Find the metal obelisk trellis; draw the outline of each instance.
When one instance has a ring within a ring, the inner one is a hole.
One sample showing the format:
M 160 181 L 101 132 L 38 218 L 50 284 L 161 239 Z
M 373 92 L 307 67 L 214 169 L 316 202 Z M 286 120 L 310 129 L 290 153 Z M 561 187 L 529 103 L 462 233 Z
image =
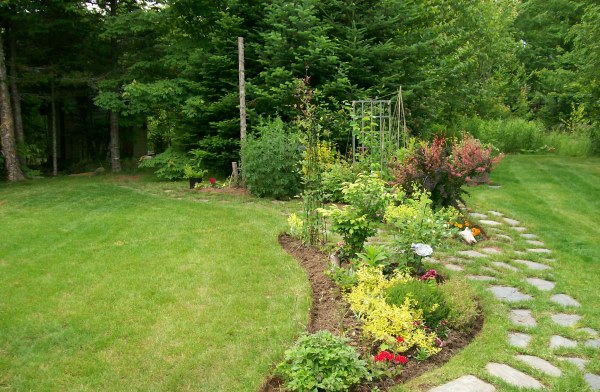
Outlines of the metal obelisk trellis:
M 352 154 L 354 163 L 359 155 L 370 157 L 370 163 L 379 163 L 383 169 L 390 158 L 400 146 L 406 132 L 403 104 L 400 89 L 398 97 L 398 103 L 391 100 L 360 100 L 352 101 L 352 118 L 353 122 L 352 145 Z

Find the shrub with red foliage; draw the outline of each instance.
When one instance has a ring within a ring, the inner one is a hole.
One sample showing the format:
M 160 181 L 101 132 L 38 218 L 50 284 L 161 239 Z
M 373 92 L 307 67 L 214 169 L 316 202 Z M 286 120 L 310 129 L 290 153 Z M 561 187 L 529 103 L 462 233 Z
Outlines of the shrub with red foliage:
M 492 165 L 502 160 L 502 155 L 494 157 L 492 147 L 483 145 L 471 135 L 464 134 L 461 142 L 454 140 L 449 144 L 444 137 L 436 136 L 431 143 L 422 142 L 401 161 L 390 162 L 390 171 L 394 178 L 391 184 L 400 185 L 410 197 L 413 192 L 413 184 L 431 193 L 431 198 L 435 208 L 450 206 L 458 207 L 458 201 L 463 201 L 462 196 L 466 192 L 463 188 L 467 183 L 471 183 L 474 177 L 481 174 L 491 172 Z

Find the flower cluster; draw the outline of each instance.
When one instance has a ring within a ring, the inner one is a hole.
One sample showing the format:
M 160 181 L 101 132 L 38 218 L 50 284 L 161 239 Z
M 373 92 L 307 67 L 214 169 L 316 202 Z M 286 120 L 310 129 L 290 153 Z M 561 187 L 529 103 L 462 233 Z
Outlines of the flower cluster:
M 437 280 L 440 275 L 438 273 L 435 269 L 430 269 L 430 270 L 425 273 L 425 274 L 421 276 L 420 280 Z
M 393 353 L 386 351 L 381 351 L 378 355 L 374 356 L 374 361 L 377 362 L 383 362 L 387 361 L 397 363 L 399 363 L 403 365 L 407 363 L 408 360 L 407 357 L 399 354 L 398 355 L 394 355 Z

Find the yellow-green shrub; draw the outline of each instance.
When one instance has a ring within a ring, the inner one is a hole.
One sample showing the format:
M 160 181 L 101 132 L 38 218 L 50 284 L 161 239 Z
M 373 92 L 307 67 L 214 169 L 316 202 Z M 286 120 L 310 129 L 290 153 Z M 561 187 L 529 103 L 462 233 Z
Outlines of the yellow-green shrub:
M 473 322 L 478 315 L 479 311 L 477 304 L 476 294 L 472 287 L 464 280 L 456 279 L 445 280 L 443 285 L 438 286 L 444 294 L 445 299 L 449 309 L 449 313 L 447 319 L 449 327 L 456 330 L 468 330 L 472 328 Z

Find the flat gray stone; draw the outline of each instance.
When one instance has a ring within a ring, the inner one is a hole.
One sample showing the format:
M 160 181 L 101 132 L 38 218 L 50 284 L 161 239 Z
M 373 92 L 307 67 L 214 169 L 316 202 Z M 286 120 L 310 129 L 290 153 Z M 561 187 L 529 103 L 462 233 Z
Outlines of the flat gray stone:
M 598 332 L 595 330 L 591 328 L 587 327 L 583 328 L 579 328 L 577 331 L 584 332 L 593 337 L 597 337 L 598 336 Z
M 556 260 L 555 258 L 547 258 L 541 261 L 553 263 L 557 261 Z
M 528 230 L 524 227 L 518 227 L 516 226 L 511 228 L 518 232 L 522 232 L 521 233 L 526 231 Z
M 511 226 L 517 226 L 521 223 L 519 221 L 509 218 L 505 217 L 502 219 Z
M 492 247 L 484 247 L 486 248 L 482 248 L 481 251 L 487 254 L 494 255 L 502 254 L 503 252 L 500 250 L 496 248 Z
M 529 327 L 533 327 L 537 325 L 536 321 L 532 314 L 531 310 L 525 309 L 513 309 L 510 313 L 510 318 L 513 323 L 518 326 Z
M 555 287 L 555 283 L 553 282 L 538 278 L 527 278 L 526 281 L 538 289 L 542 291 L 550 291 Z
M 499 189 L 503 186 L 497 185 L 488 185 L 487 184 L 488 188 L 493 189 Z
M 600 391 L 600 376 L 590 373 L 586 373 L 585 375 L 584 373 L 584 378 L 588 385 L 592 391 Z
M 480 220 L 480 224 L 488 226 L 499 226 L 502 224 L 496 221 L 488 220 Z
M 450 382 L 434 388 L 429 390 L 429 392 L 495 392 L 496 388 L 490 384 L 486 383 L 478 378 L 474 376 L 470 375 L 466 375 L 459 378 Z
M 448 264 L 444 264 L 444 267 L 449 270 L 456 271 L 464 271 L 464 267 L 458 265 L 447 263 Z
M 465 250 L 467 251 L 462 251 L 456 252 L 460 255 L 468 257 L 477 258 L 486 258 L 489 256 L 488 255 L 472 250 Z
M 553 365 L 549 362 L 541 358 L 535 356 L 525 355 L 517 355 L 516 358 L 521 361 L 534 368 L 550 376 L 557 377 L 561 376 L 562 372 L 560 369 Z
M 488 290 L 492 292 L 496 298 L 502 301 L 511 302 L 517 302 L 529 300 L 533 299 L 533 297 L 527 294 L 522 293 L 516 288 L 508 286 L 491 286 Z
M 466 275 L 466 278 L 471 280 L 478 281 L 494 281 L 498 279 L 496 278 L 491 276 L 481 275 Z
M 527 249 L 527 252 L 532 253 L 543 253 L 547 254 L 552 252 L 551 250 L 544 248 L 530 248 L 532 249 Z
M 475 212 L 471 212 L 469 215 L 470 217 L 478 219 L 486 219 L 489 217 L 485 214 Z
M 572 327 L 576 325 L 577 323 L 581 318 L 581 316 L 573 314 L 569 314 L 562 313 L 558 314 L 555 314 L 551 316 L 552 320 L 557 324 L 561 326 L 568 327 Z
M 521 237 L 527 239 L 534 239 L 538 238 L 537 235 L 528 233 L 525 233 L 521 234 Z
M 565 306 L 569 306 L 580 307 L 580 306 L 579 302 L 578 302 L 570 296 L 566 294 L 556 294 L 551 297 L 550 300 L 555 303 L 559 305 Z
M 538 246 L 545 246 L 545 243 L 541 241 L 537 240 L 526 240 L 527 243 L 531 245 Z
M 513 241 L 512 237 L 509 236 L 504 234 L 496 234 L 495 237 L 499 238 L 509 241 L 513 242 L 511 241 Z
M 577 346 L 577 342 L 573 340 L 557 335 L 553 335 L 550 340 L 550 348 L 552 349 L 563 348 L 573 348 Z
M 534 378 L 511 367 L 507 365 L 495 363 L 491 362 L 486 365 L 486 370 L 492 375 L 501 379 L 507 383 L 520 388 L 543 389 L 544 385 Z
M 489 210 L 488 213 L 492 215 L 497 216 L 499 217 L 504 216 L 503 213 L 493 210 Z
M 527 253 L 523 251 L 519 251 L 516 250 L 512 252 L 516 254 L 516 255 L 523 256 L 527 254 Z
M 591 348 L 600 348 L 600 339 L 590 339 L 585 342 L 585 346 Z
M 531 335 L 515 332 L 511 332 L 508 336 L 508 342 L 511 346 L 521 348 L 526 348 L 529 344 L 532 338 Z
M 495 262 L 491 262 L 490 264 L 500 268 L 506 269 L 517 272 L 519 271 L 519 269 L 511 265 L 504 262 L 498 261 L 493 261 Z
M 583 371 L 585 368 L 586 363 L 590 361 L 589 360 L 577 357 L 558 357 L 558 359 L 564 361 L 569 362 L 575 365 L 578 369 Z
M 553 268 L 549 266 L 541 263 L 534 262 L 532 261 L 519 259 L 515 259 L 514 262 L 521 264 L 532 270 L 547 270 Z

